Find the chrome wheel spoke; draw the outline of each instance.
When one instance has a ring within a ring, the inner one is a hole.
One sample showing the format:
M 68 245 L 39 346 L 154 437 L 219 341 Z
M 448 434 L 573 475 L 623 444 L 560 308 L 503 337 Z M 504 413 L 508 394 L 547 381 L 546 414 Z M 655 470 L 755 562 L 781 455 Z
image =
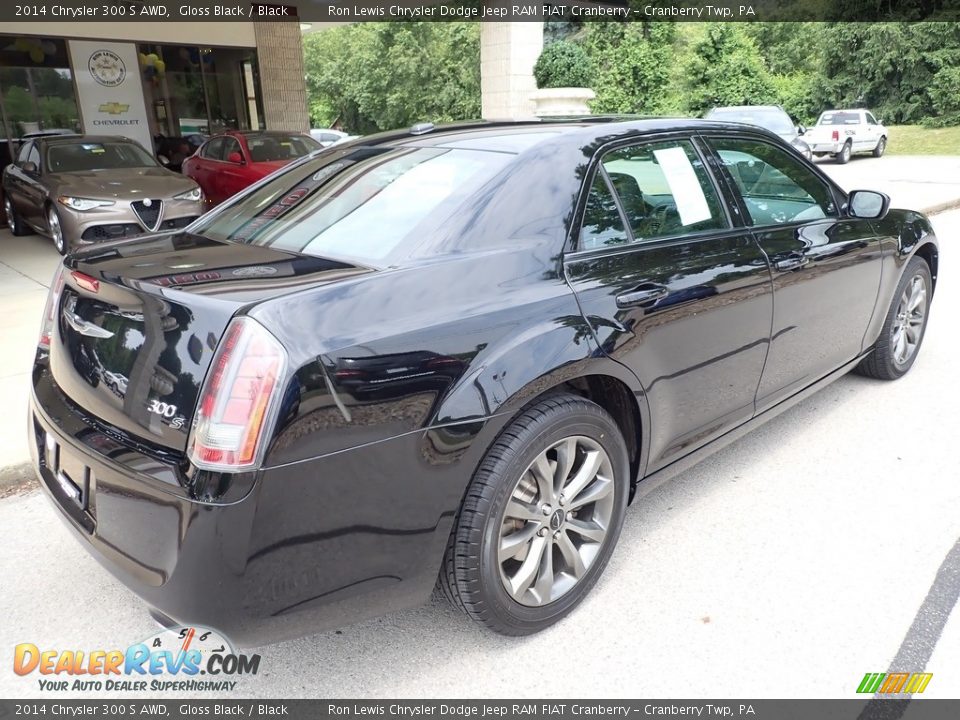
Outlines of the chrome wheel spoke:
M 574 500 L 587 485 L 596 477 L 603 459 L 599 450 L 587 452 L 579 469 L 570 482 L 563 487 L 562 493 L 562 497 L 569 501 Z
M 537 535 L 538 525 L 534 523 L 528 523 L 524 528 L 508 535 L 501 537 L 499 551 L 499 558 L 500 562 L 514 558 L 520 554 L 521 550 L 525 549 Z
M 566 504 L 569 509 L 574 510 L 607 497 L 613 490 L 613 481 L 598 475 L 594 482 L 590 485 L 572 501 Z
M 587 540 L 594 542 L 602 542 L 606 534 L 606 529 L 602 527 L 594 521 L 587 522 L 574 519 L 568 519 L 566 525 L 567 530 L 578 534 Z
M 530 469 L 537 484 L 541 502 L 548 503 L 553 502 L 554 496 L 554 469 L 547 458 L 546 453 L 541 453 L 534 461 Z
M 554 570 L 553 551 L 552 545 L 548 542 L 545 546 L 542 556 L 538 575 L 535 584 L 532 588 L 540 604 L 551 602 L 555 580 Z
M 579 579 L 585 574 L 586 569 L 579 551 L 571 540 L 569 536 L 566 532 L 562 532 L 556 543 L 570 572 L 575 578 Z
M 537 576 L 541 563 L 544 550 L 549 544 L 547 538 L 538 535 L 532 542 L 526 558 L 514 576 L 509 579 L 511 592 L 515 599 L 522 596 L 530 587 Z
M 542 515 L 535 506 L 512 498 L 508 503 L 505 513 L 505 518 L 512 518 L 527 521 L 535 521 L 540 522 Z
M 577 451 L 577 441 L 573 438 L 568 438 L 559 444 L 556 449 L 557 455 L 557 461 L 556 470 L 554 478 L 555 482 L 555 490 L 556 494 L 562 493 L 567 478 L 575 463 Z

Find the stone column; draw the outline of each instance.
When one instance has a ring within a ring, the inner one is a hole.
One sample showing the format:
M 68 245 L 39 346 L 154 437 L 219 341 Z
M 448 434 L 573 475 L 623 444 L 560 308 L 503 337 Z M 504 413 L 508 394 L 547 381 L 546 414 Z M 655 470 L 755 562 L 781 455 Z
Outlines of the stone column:
M 311 128 L 307 103 L 301 31 L 297 22 L 255 22 L 254 27 L 260 76 L 260 88 L 265 119 L 266 129 L 292 132 L 306 132 Z
M 529 96 L 536 90 L 532 69 L 543 47 L 543 22 L 482 22 L 481 27 L 481 71 L 482 115 L 484 119 L 503 119 L 533 116 L 534 106 Z

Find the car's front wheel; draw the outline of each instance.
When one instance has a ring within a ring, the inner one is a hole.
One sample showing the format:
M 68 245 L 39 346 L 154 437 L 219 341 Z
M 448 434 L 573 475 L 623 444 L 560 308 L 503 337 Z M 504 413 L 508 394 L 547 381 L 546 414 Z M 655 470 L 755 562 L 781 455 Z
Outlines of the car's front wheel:
M 910 370 L 919 351 L 926 329 L 932 291 L 932 279 L 928 265 L 922 258 L 913 257 L 908 264 L 897 288 L 879 337 L 870 355 L 858 365 L 857 372 L 878 379 L 893 380 L 903 376 Z
M 63 256 L 67 253 L 67 246 L 59 216 L 56 210 L 52 205 L 47 208 L 47 223 L 51 238 L 58 252 Z
M 561 619 L 583 600 L 603 571 L 617 541 L 623 521 L 629 488 L 629 463 L 625 443 L 614 419 L 597 404 L 575 395 L 557 395 L 545 399 L 525 411 L 504 432 L 488 452 L 473 479 L 451 535 L 439 584 L 453 604 L 491 630 L 510 635 L 525 635 L 540 631 Z

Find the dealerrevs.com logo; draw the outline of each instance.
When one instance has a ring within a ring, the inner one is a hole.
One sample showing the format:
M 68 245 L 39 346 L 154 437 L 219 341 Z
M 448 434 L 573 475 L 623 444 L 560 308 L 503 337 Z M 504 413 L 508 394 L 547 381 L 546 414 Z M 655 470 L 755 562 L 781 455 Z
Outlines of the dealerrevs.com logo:
M 130 645 L 125 649 L 47 649 L 32 643 L 21 643 L 15 646 L 13 670 L 19 677 L 37 675 L 38 688 L 43 691 L 95 691 L 99 692 L 146 691 L 204 691 L 219 692 L 235 690 L 239 682 L 235 677 L 258 674 L 261 656 L 238 653 L 224 635 L 213 629 L 196 626 L 172 628 Z

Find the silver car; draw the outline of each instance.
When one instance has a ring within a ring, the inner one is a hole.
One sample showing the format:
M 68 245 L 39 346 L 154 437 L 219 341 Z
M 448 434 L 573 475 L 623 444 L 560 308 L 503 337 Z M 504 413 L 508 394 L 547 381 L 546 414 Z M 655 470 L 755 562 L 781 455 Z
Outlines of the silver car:
M 10 229 L 14 235 L 28 234 L 31 230 L 50 237 L 61 254 L 85 244 L 183 228 L 202 214 L 205 208 L 202 190 L 193 180 L 161 167 L 153 157 L 136 142 L 120 137 L 64 135 L 34 138 L 21 145 L 15 162 L 4 169 L 2 181 L 5 208 Z

